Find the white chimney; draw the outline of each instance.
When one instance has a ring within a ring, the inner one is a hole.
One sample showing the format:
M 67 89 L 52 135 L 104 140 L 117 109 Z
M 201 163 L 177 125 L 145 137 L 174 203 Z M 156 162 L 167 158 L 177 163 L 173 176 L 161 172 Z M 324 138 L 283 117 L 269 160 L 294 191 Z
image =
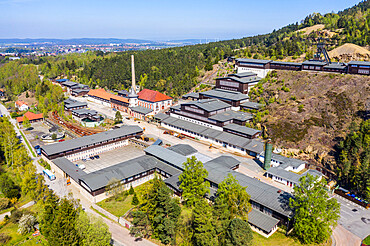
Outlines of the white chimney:
M 135 74 L 134 59 L 134 55 L 131 55 L 132 71 L 132 88 L 136 94 L 136 87 L 135 78 Z

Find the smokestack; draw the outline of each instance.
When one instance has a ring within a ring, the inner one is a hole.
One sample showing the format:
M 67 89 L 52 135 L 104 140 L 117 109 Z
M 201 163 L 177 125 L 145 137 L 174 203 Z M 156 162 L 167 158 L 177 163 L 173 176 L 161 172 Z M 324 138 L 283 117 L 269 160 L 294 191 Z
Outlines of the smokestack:
M 132 88 L 136 94 L 136 87 L 135 78 L 135 74 L 134 59 L 134 55 L 131 55 L 132 75 Z

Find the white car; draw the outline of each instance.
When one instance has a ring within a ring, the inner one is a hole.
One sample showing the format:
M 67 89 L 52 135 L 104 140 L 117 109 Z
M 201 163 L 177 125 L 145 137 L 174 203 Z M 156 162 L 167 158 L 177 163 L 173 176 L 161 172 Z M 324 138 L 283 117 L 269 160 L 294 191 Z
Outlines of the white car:
M 82 171 L 83 170 L 86 168 L 85 165 L 81 164 L 80 166 L 79 164 L 79 167 Z

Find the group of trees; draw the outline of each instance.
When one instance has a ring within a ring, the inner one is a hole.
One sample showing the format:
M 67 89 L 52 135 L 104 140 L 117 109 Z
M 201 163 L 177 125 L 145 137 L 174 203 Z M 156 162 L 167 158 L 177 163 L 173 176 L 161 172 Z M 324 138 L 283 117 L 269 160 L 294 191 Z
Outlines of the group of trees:
M 45 202 L 42 213 L 40 217 L 40 231 L 45 237 L 50 245 L 79 245 L 106 246 L 110 245 L 111 237 L 108 226 L 103 222 L 101 218 L 98 218 L 84 212 L 76 201 L 69 198 L 58 199 L 55 195 L 50 195 Z
M 60 115 L 64 115 L 64 107 L 63 105 L 64 95 L 63 91 L 61 87 L 57 85 L 53 85 L 50 81 L 45 81 L 45 80 L 37 84 L 35 91 L 35 96 L 38 102 L 38 110 L 43 113 L 44 117 L 47 116 L 48 112 L 54 111 L 58 111 Z
M 246 191 L 245 187 L 241 187 L 236 179 L 231 174 L 219 185 L 214 203 L 205 197 L 209 192 L 209 183 L 205 180 L 208 175 L 201 162 L 192 157 L 184 165 L 184 172 L 180 175 L 181 189 L 183 192 L 183 205 L 180 205 L 178 199 L 172 197 L 172 192 L 160 178 L 156 177 L 151 182 L 151 187 L 142 199 L 136 210 L 132 212 L 134 226 L 131 229 L 131 233 L 138 237 L 147 237 L 151 236 L 159 240 L 164 244 L 179 245 L 250 245 L 253 237 L 251 230 L 247 221 L 247 215 L 250 209 L 249 196 Z
M 354 191 L 366 199 L 370 201 L 370 119 L 365 121 L 362 121 L 360 125 L 352 124 L 349 133 L 344 140 L 339 143 L 338 148 L 338 167 L 337 171 L 340 183 L 346 187 Z

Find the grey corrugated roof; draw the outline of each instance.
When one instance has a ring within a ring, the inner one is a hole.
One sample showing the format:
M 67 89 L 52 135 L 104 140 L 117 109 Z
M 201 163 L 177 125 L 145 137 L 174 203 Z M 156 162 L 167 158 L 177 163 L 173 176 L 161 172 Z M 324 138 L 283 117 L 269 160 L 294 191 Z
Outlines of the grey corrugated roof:
M 152 112 L 154 111 L 151 109 L 140 106 L 135 106 L 137 107 L 131 107 L 130 109 L 135 112 L 146 115 L 147 114 L 151 113 Z
M 245 100 L 249 99 L 249 96 L 245 94 L 239 92 L 226 90 L 219 89 L 216 89 L 208 91 L 199 93 L 202 95 L 204 95 L 210 97 L 233 101 L 238 101 Z
M 244 126 L 239 125 L 235 124 L 229 124 L 225 126 L 222 128 L 230 130 L 243 134 L 247 135 L 252 136 L 256 134 L 262 132 L 259 130 L 255 129 Z
M 249 63 L 253 63 L 266 64 L 272 62 L 272 60 L 269 60 L 255 59 L 239 58 L 237 59 L 236 60 L 236 61 Z
M 301 175 L 294 173 L 290 171 L 288 171 L 280 167 L 272 167 L 267 170 L 268 175 L 269 174 L 271 174 L 273 175 L 284 179 L 295 183 L 298 184 L 301 177 Z
M 288 65 L 295 65 L 300 66 L 303 64 L 301 63 L 290 62 L 276 61 L 272 61 L 271 64 L 275 64 Z
M 347 64 L 352 65 L 365 65 L 370 66 L 370 61 L 351 61 Z
M 204 163 L 204 165 L 209 167 L 210 168 L 214 167 L 216 165 L 220 165 L 226 168 L 230 169 L 240 164 L 240 161 L 231 156 L 223 155 Z
M 62 82 L 63 87 L 64 86 L 71 87 L 77 85 L 78 83 L 71 81 L 64 81 L 66 82 Z
M 225 132 L 216 130 L 203 126 L 190 122 L 182 120 L 173 117 L 169 117 L 162 121 L 162 122 L 176 127 L 191 131 L 198 134 L 230 144 L 243 148 L 249 151 L 252 151 L 256 153 L 261 153 L 264 149 L 264 145 L 260 139 L 250 139 L 230 133 Z
M 184 95 L 183 94 L 183 98 L 188 98 L 188 97 L 192 98 L 199 99 L 199 93 L 189 92 L 191 93 L 188 93 Z
M 200 108 L 208 112 L 210 112 L 227 108 L 231 107 L 230 106 L 230 105 L 226 103 L 216 99 L 205 99 L 197 101 L 183 103 L 182 105 L 192 105 Z
M 197 153 L 198 151 L 190 145 L 186 144 L 178 144 L 170 147 L 168 149 L 173 151 L 184 156 L 188 156 Z
M 252 72 L 241 72 L 243 73 L 228 74 L 228 76 L 231 76 L 241 78 L 246 77 L 257 76 L 257 74 Z
M 87 114 L 93 116 L 97 115 L 98 113 L 97 111 L 84 108 L 80 109 L 78 109 L 72 110 L 72 113 L 75 113 L 80 115 L 83 114 Z
M 279 220 L 268 215 L 262 212 L 257 209 L 252 209 L 252 210 L 248 215 L 248 222 L 253 225 L 269 233 L 279 222 Z
M 63 157 L 61 158 L 59 158 L 52 160 L 53 163 L 58 166 L 61 170 L 69 175 L 72 179 L 78 183 L 79 178 L 84 175 L 86 175 L 86 173 L 82 170 L 79 168 L 73 163 L 67 159 Z
M 129 135 L 134 135 L 142 132 L 144 130 L 138 126 L 130 126 L 126 125 L 119 128 L 88 136 L 86 136 L 61 142 L 48 145 L 45 145 L 41 147 L 49 156 L 63 152 L 70 151 L 88 146 L 89 145 L 94 145 L 104 141 L 109 141 L 121 137 Z
M 281 167 L 284 167 L 289 166 L 296 167 L 296 168 L 305 163 L 306 162 L 298 159 L 286 157 L 279 154 L 272 153 L 272 154 L 271 158 L 276 161 L 280 162 L 285 165 Z
M 154 114 L 154 118 L 160 120 L 161 121 L 171 116 L 168 115 L 163 113 L 159 113 L 155 115 Z
M 252 102 L 248 101 L 249 102 L 245 102 L 239 105 L 242 107 L 250 108 L 255 109 L 259 109 L 263 107 L 263 104 L 257 103 L 256 102 Z
M 92 173 L 87 174 L 79 178 L 84 182 L 92 191 L 97 190 L 106 186 L 110 180 L 114 178 L 119 180 L 123 180 L 143 172 L 149 171 L 153 169 L 159 169 L 171 175 L 174 175 L 180 172 L 179 170 L 166 164 L 155 158 L 147 155 L 144 155 L 106 168 Z
M 83 102 L 76 101 L 74 102 L 70 101 L 66 103 L 66 102 L 68 99 L 64 101 L 64 107 L 67 109 L 78 107 L 87 107 L 87 103 Z
M 144 153 L 154 156 L 160 160 L 162 161 L 178 168 L 183 171 L 183 164 L 187 161 L 186 157 L 180 154 L 160 146 L 159 146 L 152 145 L 143 150 L 146 152 Z
M 327 65 L 327 63 L 323 61 L 309 60 L 305 61 L 301 64 L 304 65 L 313 65 L 322 66 Z
M 209 118 L 209 119 L 214 120 L 221 122 L 223 122 L 235 119 L 241 121 L 248 121 L 253 119 L 253 115 L 252 114 L 239 111 L 228 110 L 214 115 L 210 117 Z
M 325 68 L 340 69 L 346 69 L 346 65 L 342 63 L 331 63 L 323 67 Z
M 218 80 L 229 79 L 237 82 L 240 83 L 246 84 L 259 82 L 261 79 L 260 77 L 256 76 L 239 76 L 229 75 L 228 77 L 218 78 L 216 79 Z

